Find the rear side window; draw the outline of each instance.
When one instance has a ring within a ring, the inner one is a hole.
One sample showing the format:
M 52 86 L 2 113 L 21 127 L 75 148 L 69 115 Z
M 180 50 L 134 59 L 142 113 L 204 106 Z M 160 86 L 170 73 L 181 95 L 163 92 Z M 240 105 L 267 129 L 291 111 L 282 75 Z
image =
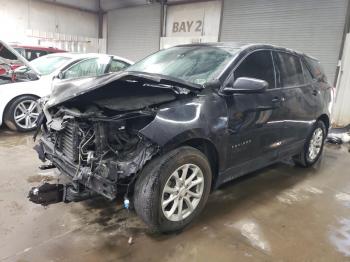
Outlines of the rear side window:
M 129 66 L 130 65 L 124 62 L 119 60 L 113 59 L 110 64 L 109 71 L 110 72 L 117 72 Z
M 275 57 L 280 87 L 287 87 L 303 85 L 305 82 L 302 68 L 301 64 L 300 59 L 299 57 L 288 53 L 280 52 L 275 52 Z
M 310 70 L 313 77 L 314 78 L 318 80 L 325 81 L 326 83 L 327 79 L 326 76 L 322 67 L 320 63 L 320 62 L 315 59 L 310 58 L 305 56 L 306 57 L 304 57 L 308 65 Z
M 63 79 L 69 79 L 81 77 L 91 77 L 98 76 L 104 74 L 107 66 L 109 62 L 110 58 L 108 55 L 107 57 L 95 58 L 88 59 L 81 61 L 77 63 L 72 66 L 67 70 L 64 73 Z
M 31 61 L 42 56 L 46 55 L 47 53 L 47 51 L 38 50 L 26 49 L 25 50 L 25 58 L 29 61 Z
M 306 83 L 310 83 L 312 82 L 313 78 L 308 68 L 304 62 L 302 60 L 302 63 L 303 71 Z
M 270 51 L 256 51 L 246 57 L 243 61 L 237 68 L 234 73 L 234 78 L 236 79 L 240 77 L 247 77 L 259 79 L 264 80 L 269 84 L 270 89 L 275 87 L 275 83 L 273 63 L 271 53 Z
M 25 50 L 22 48 L 13 48 L 24 57 L 25 57 Z

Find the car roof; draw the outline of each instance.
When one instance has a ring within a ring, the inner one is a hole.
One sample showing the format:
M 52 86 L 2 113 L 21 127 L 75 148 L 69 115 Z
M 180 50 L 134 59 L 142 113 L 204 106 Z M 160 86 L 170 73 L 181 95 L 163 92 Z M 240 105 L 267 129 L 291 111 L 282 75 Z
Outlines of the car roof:
M 270 44 L 260 43 L 251 43 L 229 42 L 213 42 L 211 43 L 196 43 L 192 44 L 176 45 L 180 47 L 183 46 L 203 47 L 208 46 L 221 48 L 223 47 L 236 48 L 242 50 L 240 51 L 246 50 L 267 49 L 272 49 L 277 51 L 281 51 L 293 53 L 298 55 L 309 56 L 301 52 L 297 51 L 287 48 L 274 45 Z
M 67 57 L 71 58 L 75 60 L 79 59 L 96 58 L 102 58 L 107 56 L 112 57 L 119 60 L 123 61 L 130 64 L 131 64 L 135 63 L 125 58 L 113 55 L 96 53 L 83 53 L 67 52 L 63 52 L 61 53 L 53 53 L 45 55 L 47 57 L 55 56 L 56 57 L 58 56 Z
M 24 45 L 12 44 L 14 45 L 10 45 L 14 48 L 18 48 L 29 49 L 43 51 L 60 52 L 66 52 L 65 50 L 56 48 L 55 47 L 51 47 L 35 46 Z

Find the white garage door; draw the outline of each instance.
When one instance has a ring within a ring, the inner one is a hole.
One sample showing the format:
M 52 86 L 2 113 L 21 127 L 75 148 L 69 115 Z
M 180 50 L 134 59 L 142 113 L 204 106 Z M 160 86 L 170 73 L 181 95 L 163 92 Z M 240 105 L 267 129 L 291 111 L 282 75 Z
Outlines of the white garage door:
M 117 55 L 136 61 L 158 50 L 159 50 L 160 24 L 161 26 L 160 17 L 161 8 L 159 4 L 154 4 L 147 6 L 143 6 L 119 9 L 107 12 L 107 26 L 108 30 L 107 35 L 107 50 L 109 54 Z
M 251 43 L 255 42 L 264 43 L 269 43 L 286 47 L 304 52 L 319 59 L 323 65 L 327 75 L 331 83 L 333 82 L 342 38 L 346 10 L 347 4 L 347 0 L 283 0 L 278 1 L 258 0 L 224 0 L 222 27 L 220 41 L 235 41 L 245 43 Z
M 208 2 L 203 2 L 171 5 L 167 7 L 166 27 L 166 36 L 161 38 L 161 49 L 180 44 L 186 44 L 202 42 L 218 42 L 221 13 L 221 1 L 210 1 Z

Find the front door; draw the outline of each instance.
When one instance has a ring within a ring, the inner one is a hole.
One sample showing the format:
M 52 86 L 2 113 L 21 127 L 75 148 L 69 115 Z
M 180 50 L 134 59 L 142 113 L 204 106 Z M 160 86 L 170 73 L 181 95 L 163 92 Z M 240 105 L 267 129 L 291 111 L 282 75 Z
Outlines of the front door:
M 265 80 L 269 85 L 268 89 L 263 93 L 235 94 L 227 98 L 229 109 L 229 124 L 230 142 L 229 158 L 231 161 L 231 166 L 239 166 L 245 163 L 249 163 L 258 162 L 262 165 L 277 158 L 278 154 L 278 150 L 284 139 L 283 116 L 280 111 L 281 104 L 283 103 L 282 98 L 281 91 L 275 88 L 276 86 L 275 73 L 271 51 L 267 50 L 259 50 L 248 55 L 238 66 L 233 73 L 233 81 L 240 77 L 247 77 Z

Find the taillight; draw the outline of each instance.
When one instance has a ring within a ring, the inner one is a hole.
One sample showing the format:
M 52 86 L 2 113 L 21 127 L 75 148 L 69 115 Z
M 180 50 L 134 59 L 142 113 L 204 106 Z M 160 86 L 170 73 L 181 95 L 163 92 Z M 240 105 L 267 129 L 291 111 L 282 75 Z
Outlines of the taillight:
M 11 64 L 10 66 L 11 70 L 15 70 L 17 68 L 21 66 L 20 64 Z

